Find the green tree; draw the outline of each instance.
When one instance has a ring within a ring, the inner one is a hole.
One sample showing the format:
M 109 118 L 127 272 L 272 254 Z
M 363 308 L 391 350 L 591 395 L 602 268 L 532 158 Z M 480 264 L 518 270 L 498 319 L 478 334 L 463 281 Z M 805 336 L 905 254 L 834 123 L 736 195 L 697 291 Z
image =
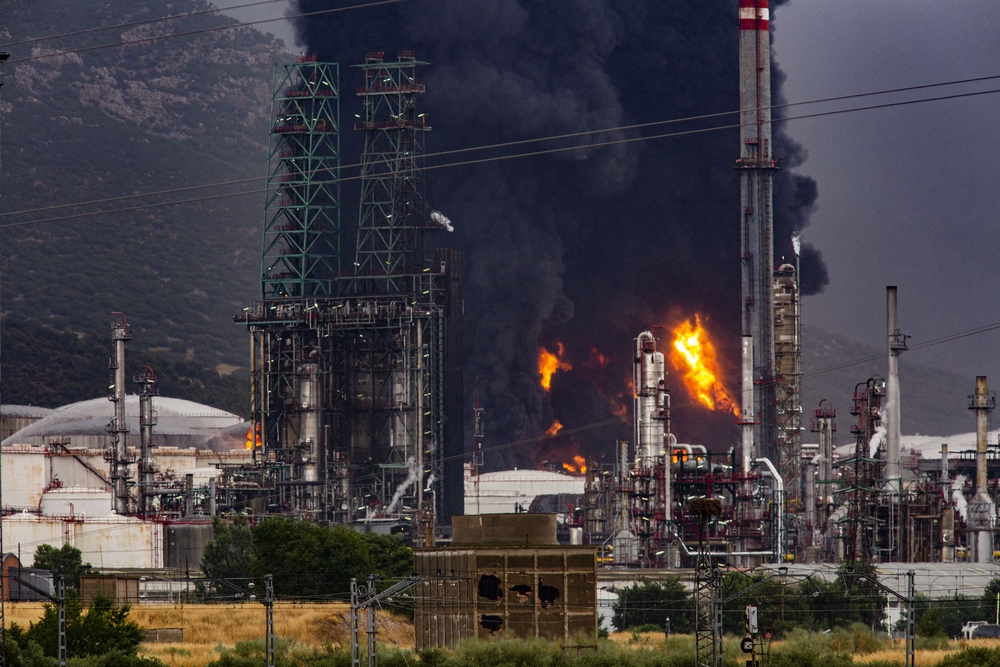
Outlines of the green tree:
M 888 597 L 870 580 L 878 577 L 874 565 L 864 561 L 845 561 L 838 567 L 837 586 L 842 593 L 842 621 L 837 624 L 845 626 L 855 622 L 860 622 L 874 630 L 883 629 L 886 608 L 888 604 Z
M 144 637 L 143 629 L 136 623 L 128 619 L 129 605 L 117 606 L 107 597 L 97 596 L 85 614 L 79 599 L 74 596 L 67 599 L 66 612 L 67 653 L 69 657 L 97 656 L 115 652 L 134 656 Z M 36 623 L 32 623 L 24 634 L 25 646 L 30 642 L 36 642 L 48 657 L 56 657 L 58 652 L 58 611 L 53 605 L 46 605 L 43 617 Z
M 414 565 L 413 552 L 399 537 L 372 533 L 362 533 L 361 537 L 372 558 L 375 571 L 380 576 L 387 578 L 404 578 L 412 574 Z
M 66 586 L 75 590 L 79 590 L 79 580 L 81 575 L 90 572 L 91 564 L 82 562 L 82 551 L 66 543 L 59 549 L 47 544 L 42 544 L 36 550 L 32 567 L 52 571 L 54 575 L 64 577 Z
M 1000 577 L 994 577 L 985 588 L 980 603 L 976 620 L 987 620 L 991 623 L 995 622 L 998 615 L 998 608 L 1000 608 Z
M 613 607 L 614 613 L 612 624 L 620 631 L 632 627 L 654 624 L 665 628 L 667 616 L 671 619 L 671 632 L 686 633 L 692 631 L 693 602 L 690 594 L 678 578 L 668 578 L 660 581 L 642 579 L 640 584 L 619 590 L 618 598 Z
M 296 597 L 323 596 L 349 592 L 351 577 L 362 579 L 375 572 L 375 563 L 361 535 L 353 530 L 341 527 L 330 528 L 300 520 L 276 517 L 268 517 L 252 528 L 253 555 L 250 568 L 251 577 L 262 579 L 265 574 L 273 574 L 276 595 Z
M 928 607 L 922 614 L 918 613 L 915 625 L 915 632 L 917 636 L 924 637 L 946 637 L 946 632 L 942 616 L 939 607 L 929 605 Z
M 231 523 L 224 521 L 218 517 L 213 517 L 214 539 L 208 543 L 204 549 L 201 566 L 206 576 L 211 579 L 243 579 L 249 577 L 253 553 L 253 543 L 251 530 L 246 515 L 240 514 L 235 516 Z

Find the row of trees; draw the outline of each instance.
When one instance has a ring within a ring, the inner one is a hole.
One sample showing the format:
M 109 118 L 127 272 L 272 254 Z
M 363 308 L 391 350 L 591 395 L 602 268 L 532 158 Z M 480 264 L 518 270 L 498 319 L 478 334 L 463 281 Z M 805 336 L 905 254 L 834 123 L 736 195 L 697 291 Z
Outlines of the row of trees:
M 778 576 L 765 581 L 763 576 L 752 577 L 739 572 L 726 574 L 722 582 L 722 598 L 731 600 L 723 607 L 723 627 L 726 632 L 741 634 L 744 630 L 744 609 L 747 604 L 757 604 L 760 626 L 771 628 L 779 638 L 795 628 L 819 631 L 861 623 L 875 630 L 884 630 L 885 609 L 890 599 L 860 574 L 874 576 L 874 569 L 869 563 L 842 564 L 834 581 L 826 582 L 816 576 L 805 580 Z M 664 627 L 669 616 L 672 632 L 693 632 L 694 602 L 692 595 L 678 579 L 669 579 L 664 581 L 644 581 L 639 585 L 621 590 L 614 608 L 613 624 L 619 630 L 648 626 Z M 962 624 L 970 620 L 995 619 L 1000 579 L 992 580 L 981 597 L 957 595 L 950 598 L 930 600 L 918 594 L 916 631 L 919 636 L 960 636 Z
M 402 578 L 411 574 L 413 567 L 413 553 L 400 539 L 393 536 L 358 532 L 342 527 L 331 528 L 295 519 L 275 517 L 265 518 L 251 527 L 246 516 L 238 514 L 231 523 L 214 518 L 215 539 L 207 545 L 203 555 L 202 568 L 209 580 L 235 579 L 260 579 L 266 574 L 272 574 L 276 593 L 280 597 L 310 598 L 342 596 L 348 593 L 351 577 L 362 579 L 373 573 L 385 578 Z M 215 586 L 214 590 L 222 595 L 228 588 Z

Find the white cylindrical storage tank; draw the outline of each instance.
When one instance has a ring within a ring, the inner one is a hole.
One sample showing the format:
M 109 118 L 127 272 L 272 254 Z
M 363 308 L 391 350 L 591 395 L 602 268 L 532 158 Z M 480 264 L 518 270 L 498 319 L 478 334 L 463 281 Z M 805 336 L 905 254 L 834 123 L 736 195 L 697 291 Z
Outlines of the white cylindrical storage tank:
M 59 516 L 88 517 L 107 516 L 112 514 L 112 496 L 110 491 L 79 487 L 72 488 L 58 488 L 49 490 L 42 494 L 40 506 L 42 516 Z

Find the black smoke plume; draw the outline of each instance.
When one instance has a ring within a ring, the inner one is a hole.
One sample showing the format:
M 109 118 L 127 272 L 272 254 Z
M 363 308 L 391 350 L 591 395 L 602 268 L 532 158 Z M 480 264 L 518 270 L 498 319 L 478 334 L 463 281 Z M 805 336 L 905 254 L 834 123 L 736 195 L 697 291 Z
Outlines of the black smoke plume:
M 740 335 L 739 182 L 733 166 L 739 151 L 738 132 L 733 129 L 428 171 L 428 204 L 452 219 L 456 233 L 436 236 L 430 243 L 458 245 L 464 252 L 468 394 L 478 385 L 486 412 L 487 446 L 542 434 L 556 417 L 569 429 L 613 418 L 614 402 L 632 404 L 626 381 L 631 372 L 632 341 L 639 332 L 700 313 L 717 342 L 729 390 L 737 392 Z M 430 152 L 736 110 L 738 106 L 738 30 L 736 1 L 592 0 L 407 0 L 402 4 L 299 19 L 299 39 L 322 60 L 340 61 L 343 91 L 361 85 L 357 65 L 368 51 L 384 51 L 391 60 L 399 49 L 411 49 L 430 64 L 421 73 L 428 89 L 421 102 L 434 128 L 427 142 Z M 805 227 L 816 198 L 815 182 L 790 172 L 806 155 L 778 124 L 774 149 L 786 168 L 775 178 L 775 258 L 792 257 L 791 234 Z M 678 379 L 670 378 L 675 403 L 674 430 L 681 440 L 725 450 L 737 436 L 732 416 L 691 407 Z M 575 370 L 555 374 L 550 394 L 540 390 L 537 372 L 537 345 L 563 341 Z M 611 457 L 613 439 L 630 436 L 627 425 L 619 425 L 574 435 L 585 454 Z M 802 261 L 809 292 L 820 291 L 827 278 L 818 250 L 805 245 Z M 576 140 L 576 145 L 703 127 L 704 123 L 605 134 Z M 494 466 L 531 464 L 529 448 L 487 460 Z M 345 165 L 356 161 L 361 138 L 348 132 L 342 140 Z M 361 109 L 360 101 L 345 93 L 341 106 L 345 122 Z M 345 187 L 345 223 L 355 216 L 357 193 Z M 297 13 L 328 8 L 327 0 L 298 0 Z M 608 357 L 601 374 L 588 362 L 595 349 Z M 776 70 L 774 97 L 781 100 L 781 75 Z M 518 150 L 536 150 L 566 143 L 535 144 Z M 733 124 L 735 115 L 717 123 Z

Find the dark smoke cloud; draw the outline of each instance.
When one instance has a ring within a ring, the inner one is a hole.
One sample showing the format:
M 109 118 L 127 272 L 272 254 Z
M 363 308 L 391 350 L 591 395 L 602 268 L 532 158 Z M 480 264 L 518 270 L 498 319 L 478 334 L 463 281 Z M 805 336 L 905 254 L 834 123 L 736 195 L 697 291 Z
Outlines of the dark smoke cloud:
M 738 133 L 731 130 L 429 172 L 428 202 L 454 221 L 456 233 L 430 242 L 456 244 L 465 251 L 468 392 L 478 384 L 486 410 L 489 445 L 542 433 L 557 416 L 568 429 L 612 417 L 612 398 L 623 391 L 631 369 L 631 341 L 641 330 L 700 313 L 716 337 L 734 390 L 740 331 L 739 184 L 733 165 L 738 153 Z M 735 0 L 670 3 L 654 0 L 410 0 L 398 6 L 307 18 L 296 25 L 302 42 L 322 59 L 340 61 L 344 91 L 354 89 L 361 77 L 348 66 L 362 61 L 365 51 L 411 49 L 432 64 L 421 73 L 428 87 L 422 103 L 434 126 L 427 149 L 434 151 L 731 110 L 738 104 L 738 36 Z M 775 223 L 781 255 L 794 229 L 804 228 L 816 197 L 815 183 L 787 171 L 804 160 L 805 152 L 779 129 L 774 150 L 786 163 L 776 182 Z M 732 417 L 679 406 L 674 413 L 678 437 L 723 449 L 736 435 Z M 550 395 L 537 386 L 537 345 L 564 341 L 575 370 L 556 375 Z M 579 436 L 577 444 L 588 454 L 610 452 L 613 438 L 629 436 L 625 424 Z M 825 270 L 817 250 L 804 255 L 815 291 L 825 282 Z M 610 359 L 601 375 L 586 363 L 595 347 Z M 344 135 L 344 163 L 354 162 L 360 138 Z M 530 464 L 530 456 L 524 452 L 493 461 L 493 465 Z M 299 0 L 297 12 L 325 9 L 323 0 Z M 361 106 L 345 95 L 341 111 L 348 120 Z M 671 380 L 678 405 L 687 400 L 677 380 Z M 347 211 L 356 207 L 356 193 L 344 190 Z M 596 139 L 637 136 L 621 132 Z

